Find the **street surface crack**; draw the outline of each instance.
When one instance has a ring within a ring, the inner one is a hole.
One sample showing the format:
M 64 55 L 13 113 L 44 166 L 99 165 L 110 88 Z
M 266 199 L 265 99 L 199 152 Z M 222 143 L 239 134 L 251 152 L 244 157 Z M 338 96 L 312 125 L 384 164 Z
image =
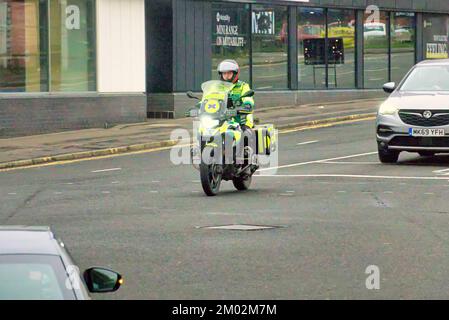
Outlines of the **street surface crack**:
M 11 219 L 30 204 L 43 190 L 44 189 L 38 189 L 38 190 L 33 193 L 33 194 L 29 196 L 11 213 L 6 217 L 5 222 L 10 220 Z

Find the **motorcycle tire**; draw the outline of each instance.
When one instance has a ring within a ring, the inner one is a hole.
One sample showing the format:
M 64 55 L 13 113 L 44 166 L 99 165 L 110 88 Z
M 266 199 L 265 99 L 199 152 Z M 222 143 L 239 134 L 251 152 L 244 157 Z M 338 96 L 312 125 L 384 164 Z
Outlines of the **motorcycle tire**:
M 207 196 L 216 196 L 218 193 L 220 188 L 221 182 L 222 177 L 221 174 L 216 174 L 216 172 L 214 177 L 214 170 L 213 165 L 210 165 L 202 163 L 204 164 L 200 164 L 200 174 L 202 187 Z

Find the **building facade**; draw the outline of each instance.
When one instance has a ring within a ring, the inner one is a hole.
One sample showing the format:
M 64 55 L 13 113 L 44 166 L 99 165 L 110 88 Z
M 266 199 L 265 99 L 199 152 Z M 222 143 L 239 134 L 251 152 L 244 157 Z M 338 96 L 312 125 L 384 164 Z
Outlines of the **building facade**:
M 179 117 L 191 103 L 184 95 L 185 90 L 199 90 L 202 82 L 208 79 L 217 77 L 216 68 L 220 60 L 230 58 L 237 60 L 241 67 L 241 78 L 249 82 L 256 91 L 256 106 L 287 105 L 382 96 L 381 88 L 384 82 L 394 81 L 398 82 L 415 63 L 422 59 L 448 58 L 449 0 L 257 0 L 251 1 L 225 0 L 217 1 L 183 0 L 152 0 L 147 2 L 148 63 L 147 67 L 149 115 L 155 117 Z M 163 82 L 157 80 L 163 66 Z M 152 43 L 154 33 L 159 35 L 157 40 Z
M 147 115 L 145 65 L 146 67 L 145 42 L 145 0 L 0 0 L 0 137 L 103 126 L 118 123 L 144 121 Z
M 380 97 L 382 84 L 389 81 L 399 81 L 413 64 L 422 59 L 448 58 L 449 0 L 223 0 L 219 1 L 201 0 L 0 0 L 0 137 L 103 126 L 120 123 L 144 121 L 147 117 L 164 118 L 180 118 L 192 103 L 185 95 L 187 90 L 200 91 L 201 83 L 217 76 L 216 68 L 220 60 L 231 57 L 241 64 L 241 79 L 248 81 L 256 91 L 256 105 L 262 107 L 374 97 Z

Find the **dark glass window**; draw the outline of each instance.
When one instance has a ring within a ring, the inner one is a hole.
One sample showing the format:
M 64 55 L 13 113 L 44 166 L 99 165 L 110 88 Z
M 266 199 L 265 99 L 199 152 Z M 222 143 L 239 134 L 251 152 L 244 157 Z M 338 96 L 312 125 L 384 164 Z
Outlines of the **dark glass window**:
M 37 92 L 47 90 L 46 59 L 44 51 L 45 45 L 41 38 L 47 27 L 42 15 L 46 11 L 41 9 L 39 0 L 6 0 L 0 2 L 0 91 L 7 92 Z
M 254 5 L 252 12 L 252 37 L 253 87 L 256 89 L 284 89 L 288 88 L 288 38 L 287 34 L 288 26 L 288 14 L 287 7 L 281 6 L 270 6 Z
M 298 75 L 299 87 L 303 89 L 326 88 L 326 68 L 324 55 L 324 51 L 326 32 L 326 23 L 325 10 L 321 8 L 302 8 L 298 8 L 298 28 L 297 32 L 298 42 Z
M 342 10 L 328 9 L 328 84 L 329 88 L 355 88 L 355 12 L 352 10 Z
M 366 14 L 364 21 L 364 28 L 363 32 L 364 36 L 364 84 L 365 88 L 381 88 L 383 84 L 389 81 L 389 37 L 387 31 L 389 20 L 387 12 L 381 11 L 379 16 L 379 20 L 373 19 L 371 14 Z
M 0 91 L 7 92 L 42 92 L 49 91 L 96 91 L 96 75 L 95 0 L 53 0 L 49 1 L 29 0 L 5 0 L 0 2 Z
M 406 74 L 415 63 L 416 60 L 415 55 L 415 45 L 416 41 L 415 32 L 415 13 L 409 13 L 393 12 L 391 20 L 391 81 L 399 83 Z
M 352 10 L 348 10 L 313 8 L 299 8 L 298 17 L 298 57 L 299 87 L 303 89 L 346 88 L 355 88 L 355 12 Z
M 449 15 L 425 14 L 423 18 L 424 18 L 423 34 L 424 50 L 424 59 L 444 59 L 449 57 L 448 51 L 449 19 Z
M 50 72 L 51 76 L 50 91 L 96 91 L 96 61 L 95 47 L 96 41 L 94 35 L 94 6 L 95 2 L 90 0 L 52 0 L 50 4 Z
M 225 59 L 233 59 L 238 62 L 241 70 L 240 75 L 240 79 L 249 83 L 250 77 L 250 57 L 249 28 L 249 5 L 241 4 L 234 4 L 214 3 L 212 6 L 212 50 L 212 79 L 217 79 L 218 76 L 217 71 L 218 64 Z

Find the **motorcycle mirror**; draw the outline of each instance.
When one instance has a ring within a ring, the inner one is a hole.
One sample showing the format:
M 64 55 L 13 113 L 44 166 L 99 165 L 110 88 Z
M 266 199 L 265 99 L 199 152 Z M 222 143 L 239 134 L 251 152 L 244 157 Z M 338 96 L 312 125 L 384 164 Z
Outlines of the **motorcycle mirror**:
M 193 109 L 189 110 L 190 117 L 197 117 L 199 113 L 197 109 Z
M 190 98 L 193 99 L 200 100 L 200 98 L 194 95 L 195 94 L 191 91 L 189 91 L 185 94 Z
M 255 92 L 252 90 L 251 90 L 247 92 L 240 97 L 242 98 L 250 97 L 254 96 Z

